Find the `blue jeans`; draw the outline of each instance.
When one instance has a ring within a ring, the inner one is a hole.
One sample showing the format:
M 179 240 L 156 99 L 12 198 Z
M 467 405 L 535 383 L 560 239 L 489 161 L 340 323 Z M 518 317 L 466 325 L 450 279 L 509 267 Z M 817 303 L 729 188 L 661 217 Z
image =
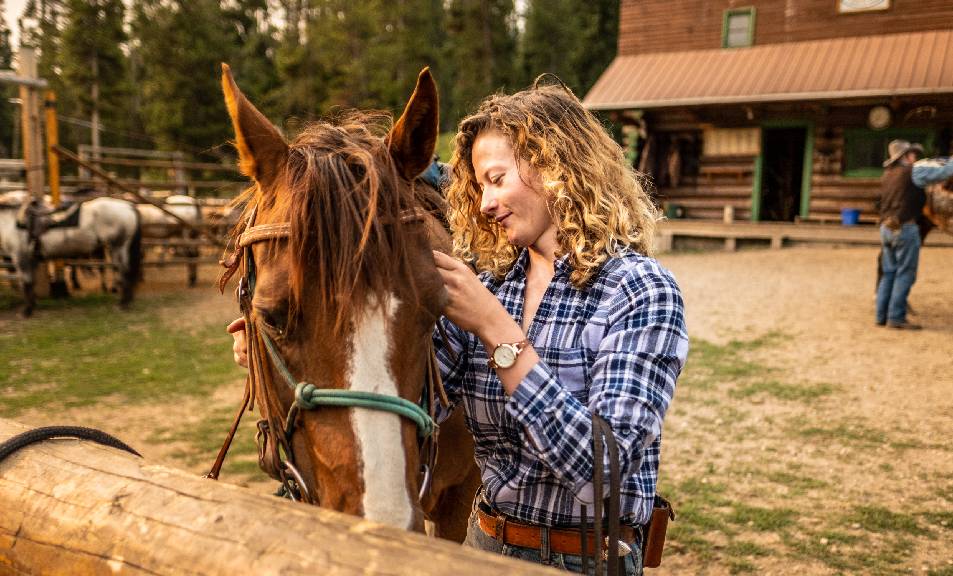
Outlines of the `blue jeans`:
M 576 573 L 582 573 L 582 560 L 580 556 L 556 553 L 550 553 L 547 558 L 543 558 L 541 550 L 503 544 L 484 533 L 480 527 L 477 513 L 475 509 L 469 517 L 468 530 L 464 545 L 478 549 L 540 564 L 551 566 L 566 571 Z M 642 563 L 641 550 L 638 546 L 634 546 L 632 552 L 624 558 L 624 569 L 623 574 L 627 576 L 642 576 Z M 594 568 L 593 561 L 590 557 L 588 575 L 594 575 Z
M 920 238 L 918 226 L 914 223 L 902 224 L 900 231 L 895 231 L 881 224 L 880 230 L 882 246 L 882 262 L 881 266 L 883 274 L 877 290 L 876 301 L 876 321 L 881 324 L 887 322 L 894 324 L 900 324 L 906 321 L 908 295 L 916 279 L 920 246 Z

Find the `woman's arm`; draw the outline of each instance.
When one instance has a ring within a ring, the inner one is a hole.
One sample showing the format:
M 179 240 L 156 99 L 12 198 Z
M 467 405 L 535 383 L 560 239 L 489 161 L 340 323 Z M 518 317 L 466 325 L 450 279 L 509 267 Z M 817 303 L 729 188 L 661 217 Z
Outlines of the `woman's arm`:
M 591 502 L 593 469 L 591 414 L 597 413 L 610 423 L 619 448 L 622 477 L 637 473 L 642 463 L 643 450 L 659 436 L 664 417 L 673 395 L 676 382 L 687 356 L 688 342 L 684 322 L 683 304 L 679 289 L 670 275 L 653 262 L 645 261 L 625 276 L 611 299 L 600 307 L 599 321 L 604 323 L 604 331 L 591 369 L 592 381 L 587 405 L 575 399 L 559 382 L 553 371 L 541 361 L 535 365 L 507 403 L 506 411 L 521 423 L 532 451 L 582 502 Z

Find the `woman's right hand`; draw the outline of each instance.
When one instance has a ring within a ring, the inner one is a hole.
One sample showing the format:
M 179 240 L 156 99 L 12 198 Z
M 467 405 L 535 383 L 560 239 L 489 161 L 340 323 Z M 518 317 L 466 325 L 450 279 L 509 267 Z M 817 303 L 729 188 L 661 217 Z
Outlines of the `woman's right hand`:
M 245 320 L 243 316 L 233 321 L 227 326 L 226 331 L 233 336 L 233 347 L 234 361 L 239 365 L 248 369 L 247 352 L 247 344 L 245 336 Z

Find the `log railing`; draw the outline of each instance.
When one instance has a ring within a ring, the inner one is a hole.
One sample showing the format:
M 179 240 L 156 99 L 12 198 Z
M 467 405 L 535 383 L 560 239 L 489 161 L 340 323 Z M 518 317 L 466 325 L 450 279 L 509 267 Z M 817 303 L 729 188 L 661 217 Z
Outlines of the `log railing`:
M 160 466 L 118 450 L 78 440 L 54 440 L 27 447 L 0 463 L 0 573 L 31 574 L 390 574 L 422 575 L 557 574 L 553 569 L 490 554 L 339 513 L 295 503 Z M 12 421 L 0 419 L 0 443 L 27 428 Z

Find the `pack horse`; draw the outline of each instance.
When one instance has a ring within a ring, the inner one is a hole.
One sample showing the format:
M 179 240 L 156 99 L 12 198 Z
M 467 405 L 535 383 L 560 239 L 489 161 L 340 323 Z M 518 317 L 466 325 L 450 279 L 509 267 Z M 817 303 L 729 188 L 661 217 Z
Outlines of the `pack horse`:
M 28 318 L 36 307 L 35 272 L 42 261 L 53 259 L 87 258 L 104 250 L 109 252 L 119 284 L 120 305 L 125 307 L 132 301 L 141 266 L 141 232 L 138 213 L 131 202 L 107 197 L 102 197 L 55 210 L 32 201 L 22 204 L 0 204 L 0 247 L 11 258 L 24 299 L 21 315 Z

